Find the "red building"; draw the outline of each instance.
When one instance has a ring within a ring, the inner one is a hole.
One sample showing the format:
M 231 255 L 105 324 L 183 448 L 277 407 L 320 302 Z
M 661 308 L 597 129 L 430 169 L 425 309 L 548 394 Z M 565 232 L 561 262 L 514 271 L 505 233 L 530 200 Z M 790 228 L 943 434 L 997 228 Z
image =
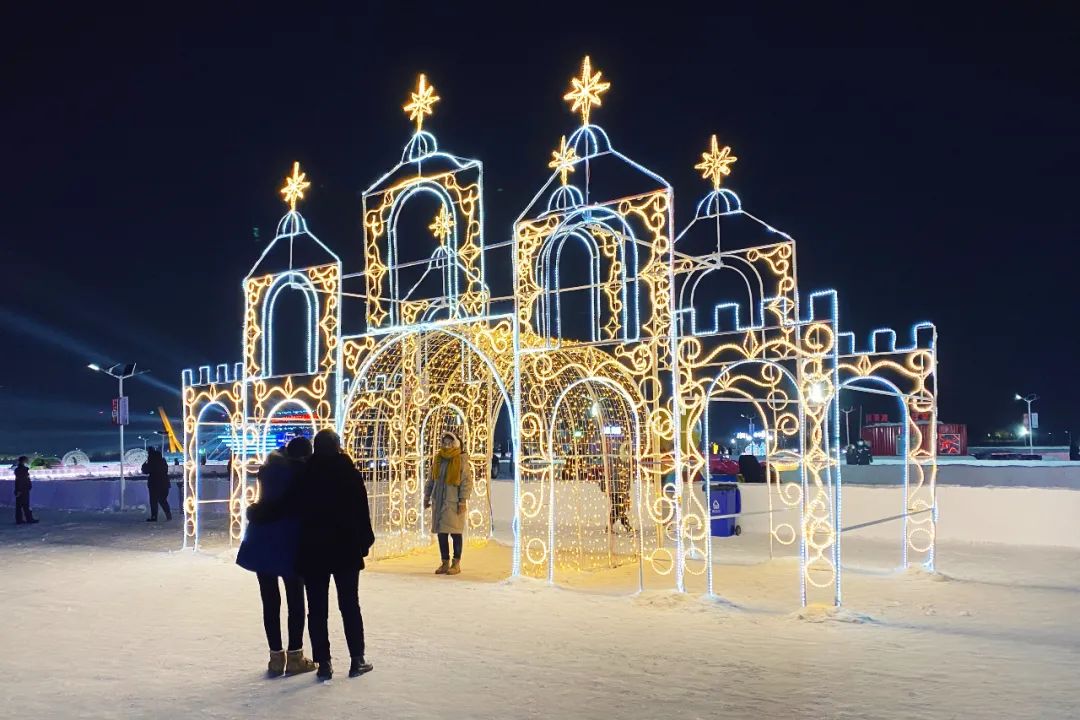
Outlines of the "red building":
M 895 456 L 903 454 L 903 444 L 904 424 L 897 422 L 889 422 L 887 415 L 867 415 L 867 424 L 863 426 L 861 438 L 868 443 L 874 456 Z M 967 424 L 945 423 L 937 424 L 937 454 L 941 456 L 951 456 L 966 455 L 968 451 Z M 916 424 L 922 433 L 922 444 L 924 449 L 929 449 L 930 436 L 928 419 L 917 419 Z

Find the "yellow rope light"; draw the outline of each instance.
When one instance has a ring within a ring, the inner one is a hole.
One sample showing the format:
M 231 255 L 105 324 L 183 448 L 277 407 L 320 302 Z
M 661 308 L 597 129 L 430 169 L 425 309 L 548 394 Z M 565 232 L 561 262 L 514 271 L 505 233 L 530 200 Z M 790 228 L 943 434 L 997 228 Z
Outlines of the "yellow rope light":
M 711 147 L 709 151 L 702 154 L 702 161 L 695 165 L 695 169 L 701 170 L 703 179 L 709 179 L 713 184 L 714 190 L 719 190 L 723 177 L 730 175 L 731 171 L 730 165 L 739 159 L 731 154 L 731 148 L 725 145 L 721 150 L 718 146 L 717 137 L 714 133 L 711 137 Z
M 580 112 L 582 119 L 582 125 L 588 125 L 592 106 L 598 107 L 602 105 L 600 96 L 610 88 L 610 82 L 601 81 L 601 71 L 592 72 L 590 57 L 585 55 L 582 64 L 580 77 L 571 79 L 571 88 L 562 98 L 571 104 L 571 112 Z
M 304 198 L 304 191 L 312 184 L 305 180 L 307 174 L 300 171 L 300 164 L 297 160 L 293 166 L 292 175 L 285 178 L 285 185 L 281 188 L 280 192 L 283 196 L 285 202 L 289 205 L 290 211 L 295 211 L 297 200 Z
M 409 120 L 415 123 L 417 133 L 422 130 L 424 117 L 433 114 L 433 105 L 442 98 L 434 94 L 435 90 L 433 86 L 428 84 L 424 74 L 420 74 L 417 83 L 417 89 L 410 93 L 410 101 L 401 108 L 407 113 Z

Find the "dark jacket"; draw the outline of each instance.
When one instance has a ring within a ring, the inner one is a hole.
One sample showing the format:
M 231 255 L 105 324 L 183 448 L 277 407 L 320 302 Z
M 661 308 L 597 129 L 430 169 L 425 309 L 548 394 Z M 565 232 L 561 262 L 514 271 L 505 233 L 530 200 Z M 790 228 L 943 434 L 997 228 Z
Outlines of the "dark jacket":
M 258 473 L 260 500 L 249 508 L 247 528 L 237 556 L 237 564 L 249 571 L 290 578 L 296 574 L 296 561 L 300 529 L 300 514 L 295 502 L 288 502 L 289 498 L 295 499 L 300 478 L 304 470 L 304 463 L 293 460 L 276 451 L 269 454 L 266 461 Z
M 301 575 L 313 574 L 364 568 L 364 559 L 374 542 L 367 493 L 362 476 L 348 456 L 342 453 L 330 455 L 315 455 L 309 460 L 301 482 L 299 498 L 301 521 L 298 567 Z
M 14 475 L 15 478 L 14 489 L 17 495 L 31 490 L 32 484 L 28 467 L 24 465 L 18 465 L 15 470 Z
M 149 490 L 163 494 L 167 494 L 169 489 L 168 465 L 167 462 L 161 454 L 155 451 L 149 455 L 148 460 L 142 465 L 141 472 L 148 475 L 147 485 Z

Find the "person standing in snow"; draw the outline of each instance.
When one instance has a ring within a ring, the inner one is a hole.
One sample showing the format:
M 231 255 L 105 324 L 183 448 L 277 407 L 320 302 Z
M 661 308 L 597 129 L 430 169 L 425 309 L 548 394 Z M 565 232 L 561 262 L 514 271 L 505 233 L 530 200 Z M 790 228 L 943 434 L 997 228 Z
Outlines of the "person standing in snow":
M 270 654 L 267 670 L 269 676 L 293 675 L 316 670 L 315 664 L 303 655 L 303 636 L 305 624 L 304 583 L 295 570 L 300 530 L 300 516 L 294 501 L 298 494 L 299 480 L 312 453 L 312 444 L 306 437 L 297 437 L 290 441 L 284 452 L 276 451 L 270 453 L 258 473 L 260 500 L 247 508 L 248 525 L 237 555 L 237 564 L 246 569 L 255 572 L 259 583 L 263 612 L 263 622 Z M 287 606 L 288 650 L 282 650 L 280 619 L 281 598 L 278 578 L 284 583 Z
M 169 487 L 168 464 L 159 450 L 152 446 L 148 451 L 148 456 L 141 468 L 141 472 L 148 475 L 147 483 L 151 516 L 146 521 L 151 522 L 156 522 L 158 517 L 158 505 L 164 511 L 166 520 L 172 520 L 172 515 L 168 500 Z
M 609 529 L 614 532 L 618 522 L 627 531 L 633 535 L 634 529 L 628 515 L 631 505 L 630 480 L 629 476 L 631 460 L 628 443 L 624 443 L 616 458 L 607 465 L 607 473 L 603 462 L 598 468 L 601 475 L 601 490 L 607 495 L 609 503 Z
M 471 494 L 472 483 L 468 465 L 468 457 L 463 453 L 459 438 L 451 432 L 447 432 L 442 436 L 440 449 L 435 453 L 424 489 L 424 507 L 431 509 L 431 532 L 437 535 L 442 561 L 435 574 L 455 575 L 460 573 L 464 527 L 467 509 L 467 502 Z M 453 559 L 451 564 L 449 544 L 451 538 L 453 542 Z
M 334 579 L 347 643 L 351 658 L 349 677 L 356 677 L 373 669 L 365 660 L 365 642 L 363 621 L 358 598 L 359 573 L 365 566 L 364 558 L 374 543 L 367 494 L 363 478 L 350 457 L 341 451 L 339 438 L 332 429 L 318 431 L 314 439 L 314 453 L 303 476 L 301 490 L 301 527 L 298 560 L 298 568 L 304 579 L 309 607 L 309 632 L 319 680 L 331 680 L 333 673 L 328 632 L 328 597 L 330 577 Z
M 32 486 L 29 470 L 27 456 L 19 456 L 14 474 L 15 478 L 14 488 L 15 496 L 15 524 L 31 524 L 39 522 L 33 516 L 30 506 L 30 493 Z

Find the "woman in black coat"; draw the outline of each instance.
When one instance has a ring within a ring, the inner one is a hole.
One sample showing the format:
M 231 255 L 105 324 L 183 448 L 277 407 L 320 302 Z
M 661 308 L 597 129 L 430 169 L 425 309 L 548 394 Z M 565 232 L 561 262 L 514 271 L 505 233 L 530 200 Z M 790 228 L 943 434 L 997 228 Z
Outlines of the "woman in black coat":
M 270 676 L 291 675 L 317 670 L 315 664 L 303 656 L 302 641 L 305 622 L 304 583 L 296 573 L 300 528 L 300 517 L 295 499 L 299 494 L 299 486 L 306 462 L 312 453 L 312 442 L 303 436 L 292 439 L 283 452 L 276 450 L 268 454 L 258 473 L 260 500 L 247 508 L 248 523 L 236 560 L 238 565 L 257 574 L 263 609 L 264 627 L 270 652 L 270 659 L 267 670 Z M 287 604 L 288 646 L 283 650 L 281 638 L 280 615 L 281 598 L 279 579 L 284 585 Z
M 355 677 L 371 670 L 373 666 L 365 661 L 364 627 L 358 598 L 359 573 L 364 567 L 364 559 L 374 542 L 366 490 L 362 476 L 349 456 L 341 451 L 339 438 L 333 430 L 325 429 L 316 434 L 314 441 L 314 455 L 308 463 L 302 484 L 301 507 L 302 518 L 297 568 L 305 583 L 309 609 L 309 630 L 314 661 L 319 665 L 318 677 L 325 681 L 333 677 L 328 634 L 328 594 L 330 577 L 334 579 L 351 661 L 349 676 Z
M 157 448 L 151 447 L 148 451 L 147 459 L 141 467 L 142 472 L 148 475 L 147 483 L 151 516 L 146 520 L 151 523 L 158 520 L 158 505 L 164 512 L 167 521 L 172 519 L 171 509 L 168 502 L 169 486 L 168 465 L 162 454 Z

